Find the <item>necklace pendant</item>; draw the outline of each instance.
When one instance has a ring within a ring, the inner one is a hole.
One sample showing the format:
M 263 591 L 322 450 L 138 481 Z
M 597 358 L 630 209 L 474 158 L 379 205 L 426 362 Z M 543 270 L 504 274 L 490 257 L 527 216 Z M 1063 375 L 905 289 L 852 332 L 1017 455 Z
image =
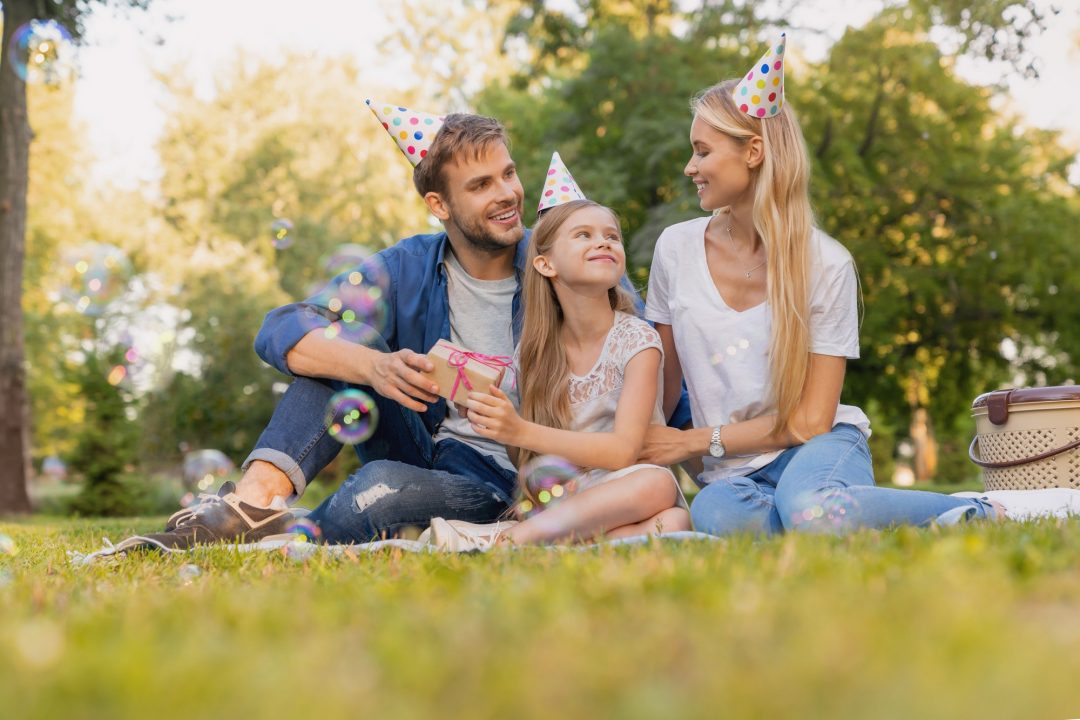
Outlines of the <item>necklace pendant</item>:
M 750 279 L 752 271 L 748 271 L 745 273 L 745 277 L 748 279 Z

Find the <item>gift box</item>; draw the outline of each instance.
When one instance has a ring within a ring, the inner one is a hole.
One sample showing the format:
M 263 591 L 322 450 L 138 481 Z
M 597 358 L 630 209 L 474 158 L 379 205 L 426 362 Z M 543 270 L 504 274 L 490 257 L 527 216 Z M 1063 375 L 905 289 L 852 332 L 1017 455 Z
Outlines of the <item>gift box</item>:
M 470 391 L 489 392 L 492 385 L 499 385 L 507 368 L 511 365 L 511 358 L 503 356 L 492 356 L 470 351 L 445 340 L 440 340 L 427 354 L 428 359 L 434 364 L 434 371 L 422 373 L 424 376 L 438 385 L 440 395 L 451 402 L 464 404 Z

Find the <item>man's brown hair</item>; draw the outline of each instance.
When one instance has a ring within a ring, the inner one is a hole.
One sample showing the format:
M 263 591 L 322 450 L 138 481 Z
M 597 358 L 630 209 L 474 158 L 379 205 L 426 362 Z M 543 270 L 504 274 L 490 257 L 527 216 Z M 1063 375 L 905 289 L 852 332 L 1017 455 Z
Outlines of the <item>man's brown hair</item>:
M 472 114 L 457 113 L 447 115 L 426 156 L 415 166 L 413 176 L 414 184 L 421 197 L 432 191 L 446 197 L 447 191 L 445 175 L 443 171 L 445 165 L 455 161 L 462 153 L 471 152 L 474 158 L 478 158 L 496 142 L 501 142 L 509 151 L 510 143 L 504 127 L 494 118 Z

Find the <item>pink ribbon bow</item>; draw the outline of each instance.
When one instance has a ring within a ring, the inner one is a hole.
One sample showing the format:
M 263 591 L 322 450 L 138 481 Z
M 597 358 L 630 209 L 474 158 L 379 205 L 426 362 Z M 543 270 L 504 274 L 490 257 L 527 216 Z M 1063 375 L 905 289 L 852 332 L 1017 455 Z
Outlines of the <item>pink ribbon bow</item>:
M 455 397 L 458 387 L 463 383 L 469 392 L 474 390 L 464 369 L 469 360 L 474 360 L 489 367 L 496 368 L 496 367 L 509 368 L 511 372 L 515 372 L 512 366 L 512 358 L 505 356 L 494 356 L 469 351 L 453 350 L 447 360 L 449 365 L 457 368 L 457 376 L 450 394 L 451 399 Z M 516 385 L 516 375 L 515 373 L 514 385 Z

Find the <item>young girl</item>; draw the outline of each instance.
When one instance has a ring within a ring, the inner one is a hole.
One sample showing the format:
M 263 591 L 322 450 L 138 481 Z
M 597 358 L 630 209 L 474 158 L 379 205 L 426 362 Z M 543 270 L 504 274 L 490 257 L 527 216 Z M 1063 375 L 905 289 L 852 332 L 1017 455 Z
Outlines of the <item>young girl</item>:
M 508 396 L 494 386 L 490 393 L 470 392 L 467 415 L 477 433 L 506 445 L 519 468 L 536 455 L 555 454 L 587 470 L 576 479 L 576 493 L 519 523 L 479 526 L 457 521 L 432 520 L 431 543 L 450 549 L 482 548 L 495 539 L 519 544 L 564 542 L 689 529 L 689 514 L 674 477 L 669 469 L 653 465 L 635 465 L 649 422 L 663 422 L 658 400 L 661 360 L 660 339 L 650 326 L 635 315 L 632 297 L 619 285 L 626 267 L 618 219 L 610 209 L 581 198 L 550 207 L 533 229 L 523 285 L 525 315 L 518 353 L 520 416 Z M 522 495 L 529 495 L 522 478 Z
M 847 358 L 858 358 L 858 282 L 852 257 L 844 247 L 815 227 L 808 195 L 809 161 L 799 123 L 783 96 L 783 36 L 742 80 L 726 81 L 705 90 L 692 102 L 691 157 L 683 172 L 696 184 L 701 207 L 712 215 L 666 228 L 656 244 L 645 316 L 656 323 L 666 358 L 663 381 L 665 410 L 672 409 L 684 376 L 689 390 L 694 428 L 682 431 L 657 425 L 650 427 L 641 461 L 668 464 L 705 459 L 698 481 L 705 487 L 692 504 L 694 528 L 717 535 L 741 531 L 776 533 L 792 529 L 839 531 L 851 528 L 927 523 L 947 512 L 970 517 L 995 518 L 998 508 L 986 500 L 875 487 L 868 444 L 869 420 L 859 408 L 839 403 Z

